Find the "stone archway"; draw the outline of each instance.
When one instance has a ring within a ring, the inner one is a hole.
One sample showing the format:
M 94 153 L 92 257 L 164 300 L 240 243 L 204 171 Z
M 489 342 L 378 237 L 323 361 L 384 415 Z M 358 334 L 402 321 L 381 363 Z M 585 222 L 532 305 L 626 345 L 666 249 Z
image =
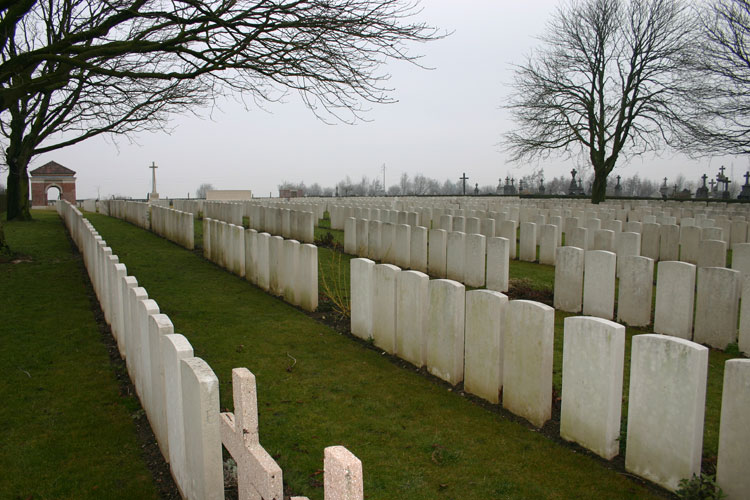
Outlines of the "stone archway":
M 74 205 L 76 202 L 75 172 L 53 161 L 52 161 L 30 172 L 31 180 L 32 207 L 43 207 L 47 206 L 47 193 L 50 188 L 55 187 L 60 190 L 60 199 L 68 201 Z
M 50 201 L 54 201 L 62 199 L 63 190 L 61 186 L 60 186 L 55 183 L 48 185 L 45 190 L 44 200 L 46 200 L 46 204 L 49 205 Z M 57 196 L 51 199 L 50 198 L 50 190 L 57 190 Z

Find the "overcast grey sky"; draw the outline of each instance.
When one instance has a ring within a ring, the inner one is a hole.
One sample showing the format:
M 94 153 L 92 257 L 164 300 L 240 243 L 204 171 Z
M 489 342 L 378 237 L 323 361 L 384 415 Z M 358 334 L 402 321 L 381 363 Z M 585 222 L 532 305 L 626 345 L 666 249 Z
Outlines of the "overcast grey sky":
M 401 62 L 387 66 L 397 103 L 378 106 L 369 111 L 367 123 L 326 125 L 305 108 L 296 94 L 289 94 L 283 103 L 268 104 L 264 110 L 253 107 L 248 110 L 235 101 L 224 101 L 220 109 L 200 111 L 203 117 L 174 116 L 172 133 L 146 133 L 135 136 L 136 144 L 120 138 L 117 145 L 101 137 L 35 158 L 32 169 L 53 159 L 77 172 L 77 198 L 117 195 L 144 198 L 151 188 L 150 163 L 157 162 L 157 189 L 162 197 L 193 197 L 198 185 L 209 182 L 219 189 L 251 189 L 256 196 L 278 196 L 277 185 L 284 181 L 331 186 L 348 175 L 355 181 L 366 177 L 382 176 L 381 165 L 386 164 L 386 185 L 396 184 L 404 171 L 411 176 L 421 173 L 439 180 L 457 180 L 465 171 L 471 185 L 495 185 L 508 174 L 517 178 L 542 167 L 546 178 L 567 174 L 573 164 L 557 158 L 534 164 L 507 164 L 498 144 L 504 131 L 513 126 L 506 111 L 500 108 L 507 95 L 513 64 L 522 62 L 537 42 L 558 0 L 511 2 L 492 0 L 423 0 L 422 20 L 455 33 L 443 40 L 412 47 L 412 53 L 424 54 L 423 64 L 435 68 L 429 71 Z M 660 157 L 639 158 L 619 164 L 615 172 L 625 176 L 635 174 L 654 179 L 682 174 L 689 180 L 696 180 L 704 171 L 713 177 L 721 163 L 734 170 L 735 180 L 747 169 L 747 160 L 729 157 L 693 160 L 668 152 Z

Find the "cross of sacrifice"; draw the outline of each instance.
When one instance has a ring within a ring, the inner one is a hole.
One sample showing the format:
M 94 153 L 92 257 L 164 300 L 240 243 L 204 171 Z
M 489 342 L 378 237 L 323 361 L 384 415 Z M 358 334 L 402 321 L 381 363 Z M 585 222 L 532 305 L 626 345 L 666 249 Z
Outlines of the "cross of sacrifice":
M 254 500 L 261 498 L 268 500 L 283 500 L 282 471 L 278 465 L 259 443 L 258 427 L 256 382 L 253 374 L 247 368 L 233 368 L 232 373 L 232 381 L 234 413 L 228 412 L 221 413 L 221 430 L 222 442 L 237 464 L 238 486 L 239 500 Z
M 153 169 L 152 170 L 152 192 L 154 195 L 157 191 L 156 190 L 156 184 L 155 171 L 158 167 L 155 164 L 155 162 L 152 162 L 152 165 L 147 168 Z

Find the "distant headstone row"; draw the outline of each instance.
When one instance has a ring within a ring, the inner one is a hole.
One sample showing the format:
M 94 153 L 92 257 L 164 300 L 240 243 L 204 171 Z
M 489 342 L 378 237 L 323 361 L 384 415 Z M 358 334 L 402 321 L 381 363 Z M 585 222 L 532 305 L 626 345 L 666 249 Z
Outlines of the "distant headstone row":
M 282 298 L 287 302 L 313 312 L 318 307 L 318 264 L 317 247 L 310 244 L 301 244 L 297 241 L 264 233 L 204 217 L 203 224 L 204 257 L 222 267 L 260 287 L 265 291 Z

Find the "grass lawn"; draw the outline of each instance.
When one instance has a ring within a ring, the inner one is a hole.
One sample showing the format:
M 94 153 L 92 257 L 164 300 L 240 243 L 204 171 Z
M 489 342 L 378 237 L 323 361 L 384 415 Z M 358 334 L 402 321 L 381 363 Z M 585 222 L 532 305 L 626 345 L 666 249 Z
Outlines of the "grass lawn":
M 22 255 L 20 263 L 0 263 L 0 282 L 6 294 L 0 313 L 0 423 L 0 499 L 70 499 L 159 498 L 157 489 L 143 458 L 132 416 L 139 408 L 136 399 L 119 395 L 120 388 L 88 298 L 80 256 L 73 253 L 62 222 L 55 212 L 33 212 L 34 222 L 7 222 L 5 231 L 11 249 Z
M 336 332 L 289 305 L 178 246 L 117 219 L 89 213 L 90 220 L 132 274 L 173 321 L 176 331 L 188 337 L 197 354 L 210 364 L 220 380 L 222 408 L 231 408 L 231 368 L 244 365 L 257 376 L 261 442 L 280 464 L 289 493 L 322 499 L 322 448 L 336 444 L 344 445 L 363 461 L 367 499 L 630 498 L 654 498 L 666 495 L 648 488 L 607 467 L 603 461 L 560 444 L 497 410 L 480 405 L 435 379 L 420 374 L 363 343 Z M 320 250 L 321 269 L 330 253 Z

